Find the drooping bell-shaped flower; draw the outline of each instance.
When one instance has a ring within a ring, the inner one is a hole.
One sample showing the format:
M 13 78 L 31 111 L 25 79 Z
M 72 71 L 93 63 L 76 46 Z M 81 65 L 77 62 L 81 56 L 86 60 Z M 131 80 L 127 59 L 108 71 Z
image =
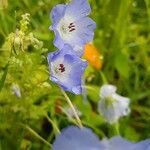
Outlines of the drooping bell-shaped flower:
M 87 0 L 72 0 L 70 3 L 65 5 L 61 4 L 55 6 L 52 10 L 50 15 L 52 20 L 52 24 L 50 27 L 50 29 L 54 31 L 55 35 L 54 44 L 57 48 L 62 49 L 65 43 L 66 43 L 72 46 L 77 55 L 80 56 L 83 54 L 83 46 L 87 43 L 91 41 L 92 41 L 94 34 L 93 30 L 96 28 L 96 25 L 94 21 L 88 17 L 86 16 L 90 14 L 91 9 L 89 3 L 88 4 Z
M 62 131 L 61 134 L 57 136 L 52 147 L 52 150 L 104 150 L 103 147 L 100 142 L 96 135 L 88 128 L 79 128 L 75 126 L 70 126 Z
M 116 122 L 117 122 L 120 117 L 128 115 L 130 111 L 129 105 L 130 99 L 126 97 L 121 96 L 116 93 L 116 87 L 112 85 L 107 84 L 109 85 L 104 85 L 101 87 L 100 94 L 100 102 L 99 100 L 98 110 L 102 115 L 108 123 L 112 124 Z
M 65 44 L 63 48 L 60 50 L 48 54 L 48 59 L 50 74 L 50 79 L 54 82 L 60 85 L 65 91 L 69 91 L 74 93 L 77 94 L 81 94 L 82 92 L 82 86 L 81 82 L 82 76 L 86 67 L 87 67 L 87 61 L 84 61 L 79 58 L 75 53 L 73 53 L 72 47 L 66 44 Z

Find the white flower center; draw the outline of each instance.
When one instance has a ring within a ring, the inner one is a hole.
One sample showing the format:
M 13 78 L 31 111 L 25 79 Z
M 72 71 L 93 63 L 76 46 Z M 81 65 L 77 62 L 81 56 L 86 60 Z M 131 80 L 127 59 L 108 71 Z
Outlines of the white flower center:
M 68 18 L 62 18 L 59 23 L 58 26 L 58 28 L 57 28 L 60 35 L 62 39 L 64 39 L 66 41 L 70 40 L 72 38 L 72 34 L 75 33 L 76 29 L 76 25 L 73 20 L 74 19 L 70 18 L 66 17 Z
M 63 33 L 64 34 L 68 34 L 66 33 L 72 32 L 77 29 L 75 29 L 75 24 L 73 23 L 71 23 L 67 26 L 66 24 L 62 24 L 62 27 L 61 25 L 60 29 Z
M 57 59 L 51 63 L 51 71 L 53 72 L 51 72 L 53 76 L 59 80 L 60 80 L 65 83 L 67 83 L 69 78 L 72 66 L 68 63 L 64 61 L 64 58 L 61 58 Z
M 55 74 L 61 74 L 65 72 L 65 68 L 64 64 L 60 63 L 62 64 L 60 64 L 56 67 L 54 68 Z

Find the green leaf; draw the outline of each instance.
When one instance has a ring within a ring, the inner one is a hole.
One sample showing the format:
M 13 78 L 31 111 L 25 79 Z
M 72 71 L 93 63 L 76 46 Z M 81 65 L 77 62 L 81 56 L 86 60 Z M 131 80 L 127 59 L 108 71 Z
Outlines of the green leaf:
M 118 52 L 115 58 L 115 66 L 120 75 L 126 78 L 128 77 L 129 73 L 129 68 L 128 59 L 126 55 L 120 52 L 119 54 Z
M 99 95 L 99 93 L 100 87 L 98 86 L 89 85 L 91 86 L 86 86 L 86 87 L 88 94 L 88 95 L 93 102 L 98 102 L 100 98 Z
M 8 71 L 9 62 L 5 67 L 4 72 L 0 81 L 0 91 L 1 91 L 4 85 Z

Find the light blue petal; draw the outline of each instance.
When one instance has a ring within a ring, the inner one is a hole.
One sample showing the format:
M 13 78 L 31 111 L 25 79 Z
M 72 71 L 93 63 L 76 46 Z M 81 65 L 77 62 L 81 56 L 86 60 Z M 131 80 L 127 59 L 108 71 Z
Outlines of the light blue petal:
M 114 137 L 110 139 L 105 139 L 101 141 L 101 145 L 102 143 L 105 148 L 104 150 L 132 150 L 132 149 L 134 145 L 134 144 L 122 138 L 122 137 L 117 136 L 115 137 Z
M 63 18 L 63 17 L 65 13 L 66 5 L 60 4 L 58 5 L 56 5 L 52 10 L 50 14 L 52 22 L 52 25 L 50 26 L 50 30 L 53 30 L 55 35 L 54 41 L 54 45 L 59 49 L 63 48 L 64 44 L 64 42 L 61 38 L 57 30 L 57 26 L 61 18 Z
M 80 36 L 76 35 L 74 36 L 72 40 L 71 38 L 71 40 L 67 42 L 63 40 L 60 36 L 59 32 L 55 29 L 53 30 L 55 35 L 54 40 L 53 42 L 55 46 L 59 49 L 63 49 L 65 47 L 63 46 L 69 44 L 72 48 L 71 47 L 72 51 L 72 52 L 77 53 L 75 54 L 79 56 L 79 57 L 83 55 L 84 50 L 83 47 L 85 44 L 86 43 L 84 39 L 81 39 L 83 38 L 79 35 Z
M 63 55 L 68 54 L 75 56 L 76 56 L 75 52 L 74 52 L 72 47 L 68 44 L 64 44 L 63 48 L 61 49 L 61 53 L 63 53 Z
M 117 136 L 110 139 L 111 140 L 105 139 L 102 141 L 101 142 L 105 148 L 104 150 L 150 150 L 150 139 L 146 140 L 136 143 L 131 142 L 121 137 Z
M 92 19 L 88 17 L 83 17 L 85 18 L 82 18 L 79 20 L 75 22 L 75 23 L 79 29 L 83 29 L 85 31 L 92 31 L 96 28 L 96 24 Z
M 145 140 L 135 144 L 135 146 L 133 150 L 150 150 L 150 139 L 146 139 L 148 140 Z
M 67 5 L 65 13 L 65 16 L 70 16 L 74 18 L 76 20 L 77 20 L 86 16 L 91 12 L 91 9 L 89 4 L 87 0 L 72 0 L 72 1 L 71 3 Z
M 74 126 L 70 126 L 62 131 L 61 133 L 56 139 L 53 145 L 52 150 L 101 150 L 102 146 L 99 141 L 99 139 L 97 137 L 90 129 L 86 128 L 79 128 Z
M 72 88 L 70 89 L 73 93 L 77 94 L 81 94 L 82 93 L 82 89 L 81 84 L 82 84 L 81 79 L 85 69 L 87 66 L 87 62 L 83 61 L 78 57 L 75 55 L 69 55 L 67 54 L 64 56 L 66 63 L 71 64 L 72 67 L 69 77 L 67 85 L 68 83 L 68 87 Z
M 87 17 L 85 17 L 75 22 L 76 28 L 76 32 L 73 37 L 73 38 L 69 40 L 71 41 L 68 41 L 71 46 L 74 47 L 76 45 L 83 47 L 85 44 L 92 41 L 94 36 L 94 30 L 96 27 L 96 26 L 95 22 L 91 19 Z
M 64 45 L 64 42 L 60 36 L 60 35 L 57 30 L 54 30 L 55 38 L 54 36 L 54 41 L 53 42 L 55 46 L 59 49 L 62 49 Z
M 110 141 L 109 145 L 110 145 L 111 150 L 126 150 L 128 147 L 128 150 L 130 150 L 134 145 L 134 143 L 132 143 L 125 139 L 121 137 L 113 137 Z
M 66 5 L 60 4 L 58 5 L 56 5 L 52 10 L 50 14 L 51 19 L 53 24 L 51 27 L 52 31 L 54 27 L 55 28 L 58 23 L 62 17 L 63 17 L 65 13 Z
M 80 38 L 84 40 L 83 42 L 84 44 L 89 42 L 93 40 L 94 32 L 95 27 L 96 29 L 96 23 L 91 19 L 87 17 L 86 17 L 82 18 L 83 19 L 77 21 L 75 24 L 77 24 L 77 33 Z
M 76 94 L 81 94 L 82 92 L 82 87 L 80 86 L 76 86 L 72 88 L 72 92 Z

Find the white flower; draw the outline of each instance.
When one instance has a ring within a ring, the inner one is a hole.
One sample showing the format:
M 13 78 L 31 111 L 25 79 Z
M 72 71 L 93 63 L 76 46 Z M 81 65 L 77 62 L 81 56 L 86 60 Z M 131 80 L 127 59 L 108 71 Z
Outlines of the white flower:
M 12 93 L 18 97 L 19 98 L 21 98 L 21 94 L 20 87 L 19 88 L 18 84 L 13 83 L 12 88 L 11 86 L 12 92 Z
M 130 99 L 126 97 L 121 96 L 116 93 L 116 89 L 117 89 L 116 87 L 112 85 L 106 85 L 108 84 L 101 86 L 100 95 L 100 101 L 98 106 L 98 110 L 101 115 L 105 118 L 108 123 L 112 124 L 117 122 L 120 117 L 128 115 L 130 111 L 129 105 L 130 101 Z

